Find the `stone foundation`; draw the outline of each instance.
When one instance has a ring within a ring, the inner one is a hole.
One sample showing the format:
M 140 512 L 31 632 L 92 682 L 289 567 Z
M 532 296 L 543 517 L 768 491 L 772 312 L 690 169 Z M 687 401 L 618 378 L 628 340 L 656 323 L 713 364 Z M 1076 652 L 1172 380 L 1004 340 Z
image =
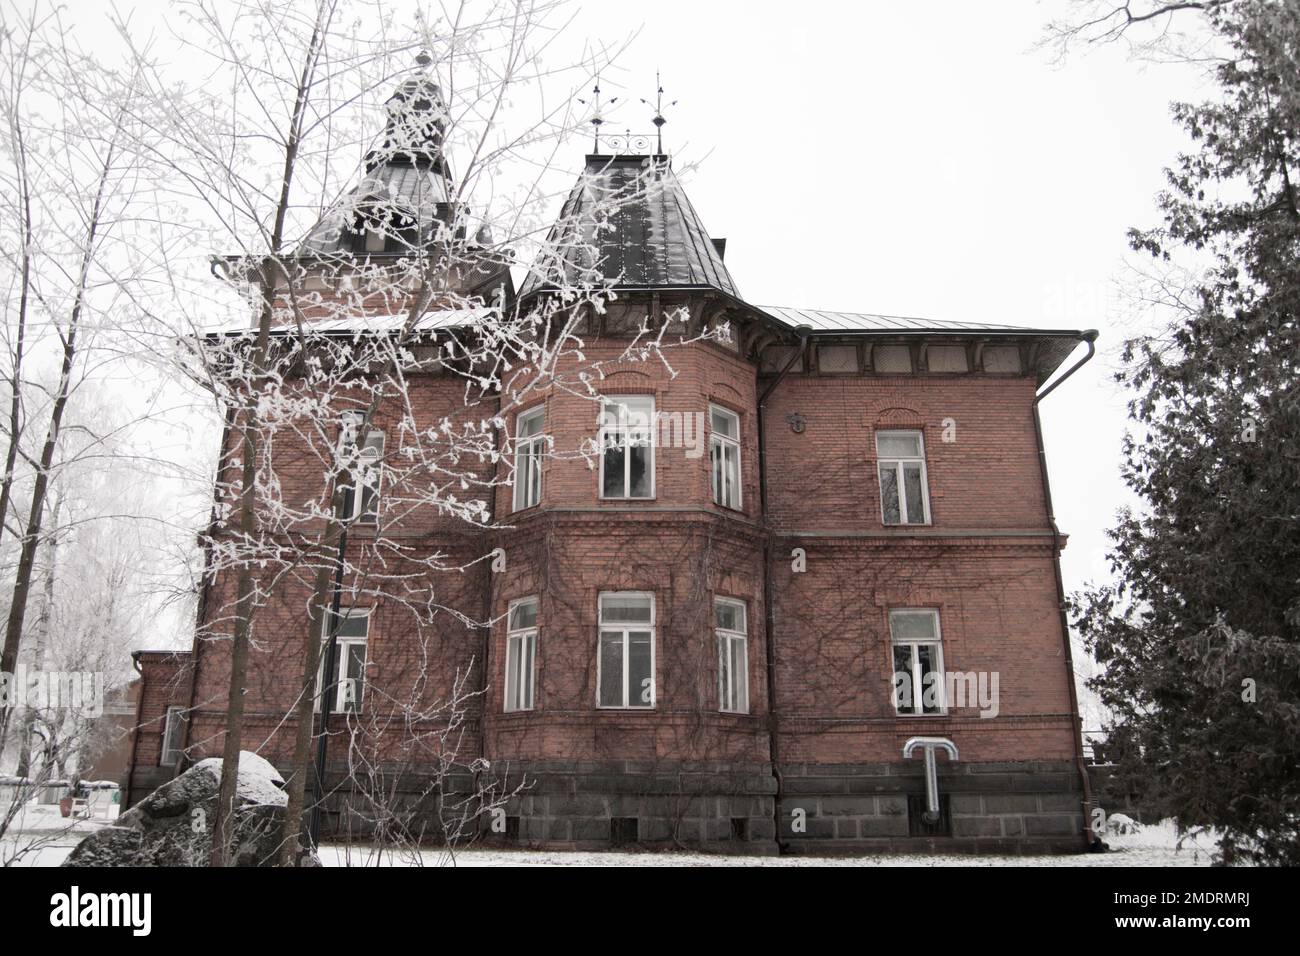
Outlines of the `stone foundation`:
M 925 822 L 924 770 L 920 760 L 887 764 L 783 765 L 778 823 L 772 812 L 778 807 L 777 782 L 769 765 L 700 765 L 629 761 L 496 764 L 482 782 L 494 781 L 498 793 L 510 793 L 495 818 L 483 817 L 481 840 L 498 846 L 582 850 L 620 848 L 701 850 L 737 854 L 915 853 L 1063 853 L 1084 851 L 1082 799 L 1077 773 L 1070 762 L 961 763 L 939 765 L 940 820 Z M 348 812 L 349 793 L 338 789 L 327 802 L 326 839 L 347 834 L 353 839 L 364 838 L 366 812 Z M 473 792 L 472 776 L 465 774 L 448 777 L 452 803 Z M 408 784 L 386 789 L 415 805 L 422 786 L 413 776 Z M 438 801 L 427 797 L 419 809 L 432 833 Z
M 1024 853 L 1078 852 L 1084 850 L 1082 794 L 1077 773 L 1069 762 L 948 763 L 941 759 L 937 770 L 942 815 L 936 824 L 924 822 L 925 782 L 922 761 L 857 765 L 784 765 L 779 834 L 785 851 L 800 853 L 869 851 L 882 852 L 919 852 Z

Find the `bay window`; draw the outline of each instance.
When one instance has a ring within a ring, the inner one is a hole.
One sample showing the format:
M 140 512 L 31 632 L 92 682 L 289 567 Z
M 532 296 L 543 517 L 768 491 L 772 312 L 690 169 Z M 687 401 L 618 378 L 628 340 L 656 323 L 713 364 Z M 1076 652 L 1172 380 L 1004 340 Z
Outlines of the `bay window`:
M 600 475 L 600 497 L 607 499 L 648 499 L 654 497 L 654 398 L 649 396 L 615 396 L 602 399 L 599 417 Z
M 598 706 L 602 708 L 653 708 L 655 704 L 654 655 L 654 637 L 655 611 L 653 594 L 640 592 L 608 592 L 599 595 Z
M 739 418 L 735 413 L 718 406 L 710 406 L 710 452 L 712 471 L 712 485 L 713 499 L 716 504 L 735 510 L 741 510 L 740 434 Z
M 504 709 L 509 712 L 533 709 L 535 678 L 535 664 L 537 637 L 538 600 L 535 596 L 512 602 L 508 610 L 505 668 L 505 700 Z
M 719 709 L 726 713 L 749 713 L 748 681 L 746 605 L 739 601 L 719 597 L 715 602 L 715 629 L 718 645 Z
M 541 433 L 542 429 L 544 409 L 539 408 L 517 415 L 516 421 L 513 511 L 519 511 L 536 505 L 541 501 L 542 461 L 546 439 Z

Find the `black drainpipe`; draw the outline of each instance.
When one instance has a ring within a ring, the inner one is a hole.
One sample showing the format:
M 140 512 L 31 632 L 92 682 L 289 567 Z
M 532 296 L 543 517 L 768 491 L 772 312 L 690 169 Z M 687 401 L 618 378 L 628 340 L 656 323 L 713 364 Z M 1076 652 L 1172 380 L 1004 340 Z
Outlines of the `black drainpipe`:
M 1053 566 L 1070 704 L 1075 742 L 1075 760 L 1083 791 L 1084 839 L 1089 848 L 1100 848 L 1101 837 L 1091 831 L 1092 800 L 1091 785 L 1083 755 L 1081 721 L 1075 677 L 1069 624 L 1063 580 L 1060 562 L 1061 534 L 1055 520 L 1039 408 L 1039 403 L 1094 356 L 1097 330 L 1084 331 L 1082 338 L 1087 346 L 1087 353 L 1046 389 L 1036 394 L 1032 404 L 1036 443 L 1048 522 L 1053 536 Z
M 330 617 L 328 621 L 328 638 L 321 681 L 322 689 L 329 687 L 330 693 L 322 692 L 320 710 L 320 734 L 317 741 L 313 787 L 313 803 L 309 823 L 310 843 L 313 850 L 319 849 L 322 806 L 325 795 L 325 778 L 327 762 L 329 724 L 335 692 L 331 682 L 337 656 L 337 630 L 340 616 L 344 569 L 346 563 L 348 522 L 344 520 L 337 546 L 337 560 L 332 591 Z M 345 488 L 342 505 L 342 514 L 351 515 L 354 489 L 349 486 Z
M 765 647 L 769 742 L 770 758 L 777 789 L 774 799 L 773 819 L 778 850 L 780 849 L 780 802 L 783 795 L 783 778 L 779 761 L 775 673 L 775 612 L 773 598 L 774 588 L 773 581 L 774 553 L 768 507 L 768 496 L 764 408 L 767 400 L 784 379 L 797 360 L 806 356 L 811 327 L 802 324 L 797 330 L 800 334 L 799 348 L 759 397 L 757 405 L 757 418 L 761 515 L 764 527 L 764 581 Z

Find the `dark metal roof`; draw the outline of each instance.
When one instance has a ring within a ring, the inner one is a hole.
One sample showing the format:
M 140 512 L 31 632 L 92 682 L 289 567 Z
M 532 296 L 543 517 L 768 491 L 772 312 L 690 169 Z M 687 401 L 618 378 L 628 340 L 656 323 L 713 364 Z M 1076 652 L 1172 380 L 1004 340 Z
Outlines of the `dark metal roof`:
M 563 284 L 581 284 L 605 277 L 612 280 L 615 288 L 671 289 L 676 288 L 713 288 L 739 299 L 739 293 L 719 253 L 665 156 L 592 156 L 568 198 L 547 243 L 557 251 L 555 261 L 537 263 L 522 286 L 521 295 Z
M 326 257 L 355 251 L 358 213 L 387 224 L 394 219 L 419 225 L 419 242 L 429 241 L 446 218 L 447 190 L 445 177 L 437 167 L 423 164 L 408 165 L 386 162 L 366 172 L 360 183 L 346 194 L 317 222 L 299 248 L 298 255 Z
M 1058 336 L 1078 338 L 1083 334 L 1075 330 L 1067 330 L 1032 328 L 1012 325 L 935 320 L 931 319 L 767 306 L 754 306 L 759 310 L 791 329 L 807 325 L 814 333 L 831 334 L 839 332 L 850 333 L 868 332 L 910 334 L 926 333 L 941 334 L 1019 334 L 1029 336 Z
M 352 253 L 361 250 L 360 237 L 368 230 L 375 230 L 396 241 L 386 251 L 396 252 L 428 244 L 451 221 L 447 163 L 442 151 L 446 125 L 446 109 L 439 87 L 427 73 L 428 59 L 421 59 L 418 73 L 405 79 L 385 103 L 387 122 L 379 142 L 366 156 L 363 176 L 359 184 L 333 204 L 311 230 L 296 252 L 303 257 L 324 257 Z

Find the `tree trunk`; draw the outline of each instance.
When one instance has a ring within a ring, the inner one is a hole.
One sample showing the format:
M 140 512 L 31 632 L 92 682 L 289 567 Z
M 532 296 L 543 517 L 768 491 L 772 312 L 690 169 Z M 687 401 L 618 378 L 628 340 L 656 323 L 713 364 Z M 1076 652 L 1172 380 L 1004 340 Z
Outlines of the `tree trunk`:
M 295 101 L 286 140 L 280 192 L 269 244 L 272 257 L 262 263 L 261 276 L 262 307 L 259 322 L 249 405 L 245 412 L 240 510 L 240 531 L 246 546 L 255 527 L 257 430 L 255 403 L 265 381 L 274 299 L 281 276 L 290 284 L 295 280 L 276 258 L 281 251 L 292 186 L 312 78 L 321 53 L 332 6 L 322 0 L 317 5 L 315 22 L 296 88 Z M 214 819 L 210 866 L 228 866 L 242 729 L 249 640 L 254 610 L 254 565 L 250 559 L 241 565 L 237 579 L 236 619 L 232 645 L 226 733 L 219 793 Z

